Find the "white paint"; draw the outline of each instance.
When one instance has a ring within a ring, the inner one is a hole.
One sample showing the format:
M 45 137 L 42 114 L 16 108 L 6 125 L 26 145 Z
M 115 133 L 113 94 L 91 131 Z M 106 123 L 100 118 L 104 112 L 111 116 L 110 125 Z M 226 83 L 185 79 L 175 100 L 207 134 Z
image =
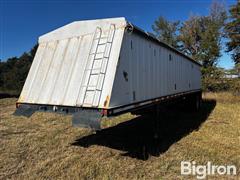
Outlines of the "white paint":
M 20 103 L 48 104 L 53 105 L 75 106 L 96 107 L 104 107 L 104 102 L 107 96 L 111 95 L 112 86 L 121 45 L 122 41 L 122 37 L 125 29 L 126 23 L 125 18 L 112 18 L 108 19 L 104 19 L 84 21 L 77 21 L 57 29 L 44 35 L 39 38 L 39 46 L 29 73 L 18 101 Z M 97 74 L 90 76 L 90 70 L 94 61 L 94 64 L 92 74 Z M 96 38 L 100 38 L 99 42 L 95 40 Z M 97 54 L 90 55 L 95 52 Z
M 82 21 L 74 22 L 48 33 L 39 38 L 39 46 L 19 99 L 18 103 L 28 103 L 58 105 L 83 107 L 110 108 L 122 105 L 126 105 L 137 102 L 144 101 L 163 96 L 189 91 L 196 90 L 201 88 L 200 80 L 201 76 L 200 70 L 200 66 L 190 61 L 185 57 L 178 54 L 172 50 L 162 46 L 162 45 L 134 32 L 130 34 L 124 30 L 128 24 L 124 18 L 110 18 L 105 19 Z M 106 99 L 110 100 L 108 107 L 105 107 Z M 169 53 L 172 57 L 172 61 L 169 60 Z
M 138 34 L 125 32 L 120 55 L 120 59 L 118 63 L 110 104 L 111 107 L 144 101 L 155 98 L 183 92 L 197 90 L 201 89 L 201 74 L 199 65 L 165 47 L 158 43 L 156 43 Z M 127 82 L 124 76 L 124 72 L 129 77 Z M 169 55 L 171 55 L 171 60 L 169 60 Z M 176 89 L 174 88 L 176 83 Z
M 181 164 L 181 175 L 196 175 L 197 180 L 198 179 L 204 179 L 208 176 L 206 175 L 230 175 L 236 175 L 237 171 L 236 166 L 232 165 L 212 165 L 212 163 L 208 161 L 206 165 L 196 165 L 196 162 L 194 161 L 191 162 L 187 161 L 182 161 Z

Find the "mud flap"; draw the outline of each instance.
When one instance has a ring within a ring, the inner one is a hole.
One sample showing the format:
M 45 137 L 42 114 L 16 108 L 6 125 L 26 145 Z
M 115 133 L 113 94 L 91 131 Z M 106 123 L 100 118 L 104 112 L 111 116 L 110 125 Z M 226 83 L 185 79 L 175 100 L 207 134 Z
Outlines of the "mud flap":
M 15 111 L 13 114 L 13 115 L 18 116 L 22 116 L 29 117 L 33 114 L 38 110 L 38 108 L 33 106 L 27 105 L 20 105 Z
M 75 112 L 73 115 L 72 121 L 72 125 L 75 127 L 81 127 L 90 128 L 96 130 L 100 130 L 101 128 L 101 118 L 102 116 L 100 112 L 95 110 L 80 110 L 82 111 Z

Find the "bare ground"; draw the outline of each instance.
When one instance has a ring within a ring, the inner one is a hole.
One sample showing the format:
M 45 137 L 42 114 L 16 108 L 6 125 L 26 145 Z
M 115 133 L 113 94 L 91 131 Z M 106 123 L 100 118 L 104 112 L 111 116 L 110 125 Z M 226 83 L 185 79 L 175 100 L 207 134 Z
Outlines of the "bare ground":
M 205 164 L 210 160 L 213 164 L 234 165 L 238 168 L 238 176 L 208 176 L 208 179 L 240 179 L 240 98 L 232 96 L 228 93 L 214 94 L 204 94 L 204 100 L 202 109 L 198 112 L 188 112 L 184 109 L 180 108 L 175 109 L 171 108 L 161 110 L 161 122 L 159 130 L 159 138 L 155 140 L 153 131 L 154 123 L 153 119 L 155 115 L 141 116 L 133 116 L 128 113 L 110 120 L 104 120 L 103 125 L 104 129 L 98 133 L 94 133 L 87 129 L 75 128 L 71 127 L 71 117 L 62 115 L 46 113 L 36 113 L 29 118 L 23 117 L 18 117 L 11 115 L 15 110 L 15 98 L 0 99 L 0 179 L 114 179 L 195 179 L 195 176 L 180 176 L 180 161 L 196 161 L 197 164 Z

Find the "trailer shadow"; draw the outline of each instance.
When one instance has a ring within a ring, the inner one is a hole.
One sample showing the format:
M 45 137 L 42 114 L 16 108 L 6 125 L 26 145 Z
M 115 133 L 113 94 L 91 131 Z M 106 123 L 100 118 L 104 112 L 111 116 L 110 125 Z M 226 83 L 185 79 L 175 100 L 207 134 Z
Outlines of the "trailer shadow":
M 153 130 L 155 126 L 154 120 L 154 116 L 152 115 L 139 116 L 129 121 L 121 123 L 113 127 L 107 128 L 100 131 L 95 134 L 89 135 L 76 140 L 72 145 L 84 147 L 88 147 L 92 145 L 99 145 L 108 147 L 124 151 L 123 156 L 128 156 L 139 159 L 143 160 L 147 160 L 150 155 L 154 156 L 158 156 L 168 150 L 170 146 L 179 141 L 179 140 L 193 131 L 200 128 L 202 123 L 206 121 L 209 115 L 212 111 L 216 105 L 216 101 L 212 100 L 205 100 L 202 107 L 200 111 L 196 112 L 186 112 L 186 108 L 179 106 L 170 107 L 160 110 L 160 124 L 158 130 L 158 138 L 154 138 L 154 132 Z

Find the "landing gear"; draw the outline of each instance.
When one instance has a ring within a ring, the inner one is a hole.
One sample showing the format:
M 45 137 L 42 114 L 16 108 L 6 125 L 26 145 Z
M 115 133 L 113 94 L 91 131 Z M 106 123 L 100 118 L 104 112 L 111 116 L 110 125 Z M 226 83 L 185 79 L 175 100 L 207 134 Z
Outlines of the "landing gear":
M 159 128 L 160 124 L 159 120 L 160 116 L 160 107 L 158 104 L 154 107 L 155 109 L 154 124 L 154 139 L 159 139 Z
M 202 100 L 201 93 L 197 93 L 199 94 L 190 95 L 192 96 L 187 97 L 187 106 L 190 110 L 194 111 L 198 111 L 201 107 L 202 103 Z
M 198 111 L 201 107 L 202 101 L 201 94 L 197 94 L 197 95 L 193 97 L 193 109 L 194 111 Z

